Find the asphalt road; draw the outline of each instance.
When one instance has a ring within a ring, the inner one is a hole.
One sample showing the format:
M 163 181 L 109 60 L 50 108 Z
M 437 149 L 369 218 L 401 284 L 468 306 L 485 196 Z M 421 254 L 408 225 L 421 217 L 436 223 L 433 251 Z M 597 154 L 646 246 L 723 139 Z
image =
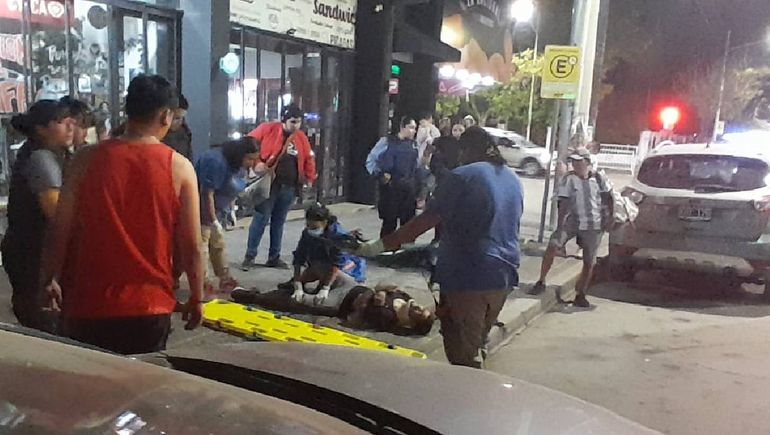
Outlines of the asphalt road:
M 764 301 L 757 286 L 733 287 L 718 280 L 686 274 L 677 276 L 650 272 L 639 274 L 632 284 L 606 282 L 593 285 L 588 297 L 595 306 L 588 310 L 561 307 L 543 316 L 489 360 L 489 369 L 554 388 L 595 403 L 659 431 L 675 434 L 766 434 L 770 425 L 770 415 L 766 399 L 770 381 L 767 359 L 770 355 L 770 306 Z

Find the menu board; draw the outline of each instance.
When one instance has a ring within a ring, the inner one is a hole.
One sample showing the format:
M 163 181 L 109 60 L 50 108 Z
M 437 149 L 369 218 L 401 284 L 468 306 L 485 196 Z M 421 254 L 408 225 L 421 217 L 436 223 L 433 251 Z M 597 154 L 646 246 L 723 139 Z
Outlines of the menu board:
M 230 9 L 231 21 L 247 26 L 276 33 L 329 45 L 353 49 L 355 44 L 355 19 L 357 0 L 230 0 Z

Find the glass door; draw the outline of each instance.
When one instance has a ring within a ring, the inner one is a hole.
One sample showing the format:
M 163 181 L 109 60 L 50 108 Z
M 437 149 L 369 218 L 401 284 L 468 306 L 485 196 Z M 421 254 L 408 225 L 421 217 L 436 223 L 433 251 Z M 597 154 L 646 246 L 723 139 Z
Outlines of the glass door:
M 174 84 L 178 75 L 177 67 L 178 51 L 178 45 L 176 39 L 176 21 L 170 18 L 154 15 L 144 11 L 124 9 L 115 7 L 113 11 L 113 23 L 111 37 L 114 55 L 110 59 L 112 64 L 111 105 L 118 110 L 112 110 L 115 126 L 125 120 L 124 108 L 126 92 L 131 80 L 141 74 L 156 74 L 164 76 Z

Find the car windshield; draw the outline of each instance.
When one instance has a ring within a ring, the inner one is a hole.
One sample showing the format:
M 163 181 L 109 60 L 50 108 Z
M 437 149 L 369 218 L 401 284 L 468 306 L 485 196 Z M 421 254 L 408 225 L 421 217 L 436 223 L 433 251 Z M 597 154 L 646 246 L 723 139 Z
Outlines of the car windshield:
M 639 171 L 638 180 L 651 187 L 713 192 L 718 191 L 744 191 L 758 189 L 766 186 L 765 178 L 768 174 L 768 167 L 766 163 L 756 159 L 718 155 L 671 155 L 648 158 L 642 165 Z

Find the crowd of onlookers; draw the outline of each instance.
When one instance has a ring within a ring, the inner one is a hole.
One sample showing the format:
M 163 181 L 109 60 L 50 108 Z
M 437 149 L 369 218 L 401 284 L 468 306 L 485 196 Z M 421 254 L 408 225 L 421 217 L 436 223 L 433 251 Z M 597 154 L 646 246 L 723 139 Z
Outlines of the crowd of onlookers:
M 349 325 L 403 333 L 427 334 L 438 317 L 448 359 L 452 363 L 475 367 L 482 365 L 485 339 L 512 288 L 518 284 L 519 226 L 524 203 L 520 180 L 507 165 L 489 134 L 468 117 L 453 125 L 443 122 L 439 130 L 429 114 L 400 120 L 396 134 L 382 138 L 369 155 L 365 167 L 378 181 L 378 210 L 383 222 L 379 240 L 365 241 L 360 233 L 347 231 L 325 206 L 317 204 L 306 209 L 305 225 L 290 267 L 280 256 L 286 216 L 304 187 L 311 186 L 317 178 L 314 154 L 301 126 L 305 114 L 293 103 L 282 108 L 280 121 L 262 123 L 247 136 L 226 142 L 192 158 L 191 135 L 185 121 L 188 103 L 164 77 L 141 75 L 131 80 L 126 97 L 124 122 L 107 132 L 108 116 L 73 98 L 39 101 L 12 119 L 12 127 L 27 138 L 13 165 L 8 210 L 8 228 L 0 248 L 13 291 L 12 304 L 19 323 L 126 354 L 163 350 L 170 331 L 172 312 L 181 311 L 189 329 L 201 324 L 204 300 L 225 295 L 244 302 L 331 312 Z M 585 252 L 586 268 L 579 284 L 576 305 L 586 306 L 585 294 L 603 225 L 600 209 L 609 189 L 601 177 L 591 171 L 588 151 L 576 150 L 570 157 L 573 167 L 560 189 L 559 225 L 543 264 L 543 276 L 534 291 L 542 291 L 554 250 L 576 236 Z M 432 282 L 439 283 L 435 311 L 423 306 L 395 286 L 366 287 L 366 258 L 397 249 L 433 228 L 439 251 Z M 241 289 L 227 266 L 224 226 L 238 198 L 254 208 L 242 270 L 252 270 L 264 232 L 269 225 L 270 240 L 266 267 L 291 270 L 289 280 L 267 294 Z M 181 274 L 186 274 L 190 297 L 183 304 L 177 301 Z

